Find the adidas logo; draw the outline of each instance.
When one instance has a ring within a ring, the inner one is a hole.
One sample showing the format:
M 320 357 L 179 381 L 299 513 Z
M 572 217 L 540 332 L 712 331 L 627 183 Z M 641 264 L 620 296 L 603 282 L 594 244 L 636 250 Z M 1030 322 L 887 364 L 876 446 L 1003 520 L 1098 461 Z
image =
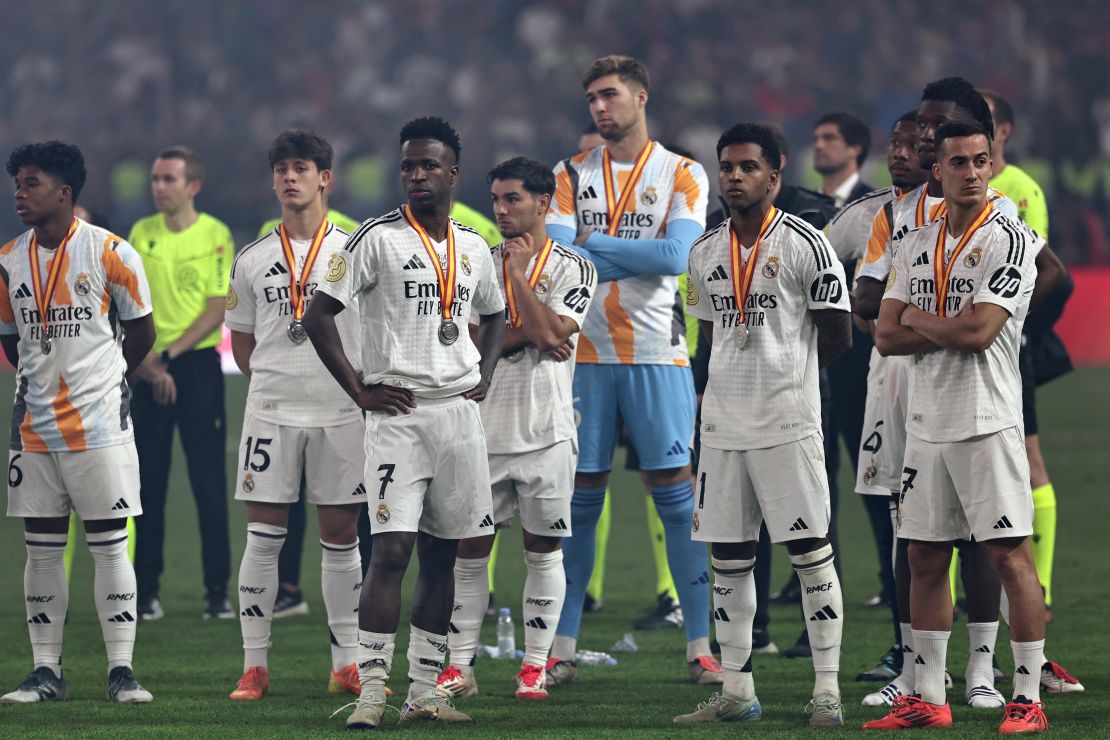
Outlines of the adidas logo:
M 728 279 L 728 275 L 724 266 L 719 264 L 711 273 L 707 278 L 705 282 L 709 282 Z
M 453 622 L 450 622 L 448 628 L 448 634 L 460 634 L 460 630 L 455 626 Z
M 1013 528 L 1013 526 L 1008 518 L 1004 514 L 992 528 L 996 530 L 1009 528 Z
M 597 198 L 596 192 L 593 186 L 587 186 L 580 194 L 578 197 L 578 200 L 584 200 L 593 199 Z
M 729 622 L 730 620 L 724 608 L 719 608 L 714 611 L 714 618 L 716 621 Z
M 32 294 L 28 287 L 25 283 L 21 283 L 19 287 L 15 292 L 14 297 L 17 298 L 28 298 L 32 297 Z
M 27 620 L 29 624 L 41 624 L 39 625 L 51 624 L 52 622 L 45 613 L 40 613 L 34 616 Z
M 684 454 L 685 450 L 679 441 L 676 440 L 672 445 L 666 454 L 669 456 L 674 456 Z
M 913 653 L 913 649 L 912 647 L 907 645 L 903 645 L 902 650 L 903 653 Z
M 914 262 L 912 266 L 921 266 L 929 264 L 929 257 L 927 252 L 923 252 Z
M 241 612 L 241 616 L 261 618 L 265 615 L 258 605 L 252 605 L 246 609 Z
M 422 269 L 426 268 L 425 263 L 420 259 L 419 255 L 414 254 L 403 266 L 403 270 L 409 270 Z
M 825 621 L 838 619 L 838 616 L 834 610 L 828 605 L 826 605 L 812 616 L 811 616 L 809 621 Z
M 134 616 L 129 612 L 126 611 L 111 617 L 106 621 L 116 623 L 130 623 L 135 621 Z
M 563 518 L 561 518 L 549 527 L 550 530 L 564 531 L 568 529 L 568 528 Z
M 1016 671 L 1017 674 L 1024 675 L 1030 675 L 1030 673 L 1026 667 L 1024 666 L 1019 666 Z
M 908 225 L 903 225 L 899 230 L 892 235 L 891 240 L 893 241 L 897 241 L 904 237 L 910 230 Z
M 540 617 L 536 617 L 536 618 L 529 620 L 525 623 L 527 627 L 530 627 L 536 629 L 544 630 L 548 629 L 547 625 Z
M 491 516 L 487 514 L 483 519 L 479 525 L 479 528 L 483 528 L 493 526 L 494 523 Z
M 275 262 L 264 276 L 269 277 L 288 274 L 287 268 L 280 262 Z
M 988 654 L 991 652 L 988 646 L 983 645 L 978 648 L 976 648 L 975 652 L 980 653 Z
M 353 496 L 365 495 L 367 491 L 364 484 L 360 483 L 352 493 Z
M 129 506 L 123 498 L 120 498 L 113 506 L 111 509 L 113 511 L 117 511 L 129 509 Z
M 916 664 L 914 665 L 925 665 L 925 661 L 923 659 L 919 654 L 915 659 L 914 663 Z
M 809 529 L 807 525 L 800 516 L 790 527 L 788 531 L 795 532 Z
M 703 573 L 695 581 L 691 582 L 691 585 L 708 585 L 709 581 L 707 573 L 703 571 Z

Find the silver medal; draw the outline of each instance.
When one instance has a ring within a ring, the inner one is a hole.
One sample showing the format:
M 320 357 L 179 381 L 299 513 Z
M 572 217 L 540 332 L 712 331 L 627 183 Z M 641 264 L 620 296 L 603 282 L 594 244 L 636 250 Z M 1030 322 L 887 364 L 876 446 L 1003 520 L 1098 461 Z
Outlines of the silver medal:
M 302 320 L 295 319 L 291 321 L 287 330 L 287 334 L 289 338 L 293 343 L 298 345 L 303 343 L 307 338 L 307 334 L 303 326 Z
M 41 350 L 44 355 L 49 355 L 52 349 L 52 339 L 44 334 L 40 340 L 40 346 Z
M 448 346 L 454 344 L 457 340 L 459 336 L 459 329 L 456 323 L 448 319 L 444 319 L 439 326 L 438 335 L 439 341 L 443 344 Z
M 749 340 L 750 332 L 746 325 L 741 325 L 737 330 L 736 340 L 739 349 L 743 349 Z

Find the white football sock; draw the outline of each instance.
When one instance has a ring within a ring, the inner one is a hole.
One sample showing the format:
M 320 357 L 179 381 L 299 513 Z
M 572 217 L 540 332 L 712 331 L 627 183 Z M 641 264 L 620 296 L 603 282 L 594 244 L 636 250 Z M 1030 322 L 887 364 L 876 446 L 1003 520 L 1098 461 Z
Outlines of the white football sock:
M 548 658 L 565 597 L 566 586 L 562 550 L 556 550 L 550 553 L 537 553 L 525 551 L 527 575 L 524 587 L 523 612 L 525 640 L 523 662 L 534 665 L 545 666 Z M 456 594 L 459 589 L 456 580 Z M 454 648 L 451 656 L 454 660 Z
M 437 679 L 444 666 L 447 650 L 447 635 L 438 635 L 410 625 L 410 636 L 407 654 L 409 665 L 409 673 L 410 683 L 408 695 L 410 700 L 434 694 Z
M 941 705 L 946 704 L 945 679 L 946 653 L 951 631 L 931 631 L 914 629 L 913 634 L 914 647 L 917 653 L 915 660 L 915 693 L 926 703 Z M 1039 666 L 1037 671 L 1039 679 Z
M 791 555 L 790 559 L 799 577 L 802 593 L 802 605 L 811 647 L 813 664 L 816 676 L 814 695 L 823 692 L 831 692 L 839 696 L 838 673 L 843 624 L 843 599 L 838 577 L 834 565 L 834 557 L 831 545 L 826 544 L 816 550 L 799 555 Z
M 262 523 L 249 523 L 247 527 L 247 539 L 239 570 L 239 592 L 240 622 L 244 651 L 244 671 L 252 667 L 268 668 L 267 656 L 270 643 L 272 615 L 278 586 L 278 558 L 287 532 L 286 528 Z
M 456 558 L 454 569 L 455 585 L 453 610 L 449 628 L 450 664 L 470 674 L 480 639 L 480 630 L 489 600 L 488 557 L 473 559 Z
M 901 673 L 892 682 L 904 694 L 912 694 L 915 688 L 916 669 L 915 660 L 917 656 L 913 640 L 913 629 L 910 623 L 903 622 L 899 624 L 901 636 L 903 665 Z
M 48 667 L 58 677 L 62 676 L 61 662 L 64 625 L 68 608 L 68 584 L 64 563 L 64 554 L 68 534 L 46 534 L 25 532 L 27 555 L 24 578 L 25 605 L 35 668 Z
M 1013 698 L 1023 697 L 1031 702 L 1040 702 L 1040 677 L 1041 669 L 1045 662 L 1044 651 L 1045 640 L 1038 641 L 1026 642 L 1017 642 L 1011 641 L 1015 667 Z
M 355 662 L 358 629 L 357 616 L 360 591 L 362 582 L 361 562 L 358 539 L 352 544 L 334 544 L 321 541 L 322 553 L 321 570 L 321 585 L 331 639 L 332 670 L 337 671 Z
M 124 527 L 110 532 L 86 533 L 86 540 L 94 561 L 94 598 L 106 648 L 109 671 L 120 666 L 131 667 L 137 625 L 136 578 L 133 565 L 128 557 L 128 530 Z
M 715 633 L 721 649 L 721 664 L 723 669 L 724 691 L 728 695 L 747 700 L 754 698 L 755 694 L 751 663 L 752 631 L 756 607 L 756 589 L 753 572 L 755 559 L 724 560 L 712 558 L 711 563 L 714 575 L 713 598 Z
M 356 653 L 360 681 L 362 688 L 361 695 L 371 695 L 385 699 L 385 683 L 388 679 L 392 664 L 395 646 L 395 633 L 377 633 L 359 629 Z
M 997 621 L 984 623 L 968 623 L 969 643 L 969 657 L 965 673 L 966 684 L 968 688 L 979 686 L 994 687 L 994 677 L 992 659 L 995 653 L 995 645 L 999 625 Z

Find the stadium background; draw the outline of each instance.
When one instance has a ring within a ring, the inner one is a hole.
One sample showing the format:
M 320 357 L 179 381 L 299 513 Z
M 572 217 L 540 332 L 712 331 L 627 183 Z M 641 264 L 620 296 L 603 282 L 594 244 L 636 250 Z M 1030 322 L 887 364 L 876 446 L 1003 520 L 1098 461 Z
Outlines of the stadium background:
M 1060 499 L 1055 622 L 1050 628 L 1048 653 L 1084 680 L 1086 695 L 1049 698 L 1054 736 L 1106 737 L 1107 647 L 1103 612 L 1110 607 L 1110 567 L 1100 546 L 1110 511 L 1107 495 L 1110 403 L 1110 247 L 1110 10 L 1100 2 L 910 2 L 906 0 L 796 3 L 747 0 L 555 0 L 545 3 L 415 1 L 405 2 L 146 2 L 54 0 L 32 4 L 0 0 L 0 142 L 5 152 L 26 141 L 60 137 L 83 147 L 90 172 L 81 203 L 104 213 L 118 232 L 152 210 L 147 183 L 150 160 L 162 146 L 182 142 L 200 150 L 209 172 L 197 206 L 230 224 L 241 246 L 277 211 L 265 166 L 265 147 L 282 126 L 309 125 L 336 144 L 339 187 L 331 203 L 355 218 L 372 216 L 397 205 L 396 130 L 411 117 L 435 112 L 456 124 L 464 142 L 460 199 L 482 209 L 487 200 L 483 173 L 502 157 L 523 153 L 551 162 L 568 154 L 588 118 L 579 82 L 581 70 L 600 53 L 631 53 L 643 59 L 653 74 L 648 127 L 655 138 L 691 149 L 712 173 L 713 145 L 722 127 L 744 118 L 782 123 L 793 146 L 788 181 L 813 184 L 808 152 L 814 118 L 831 109 L 853 110 L 872 125 L 875 140 L 864 179 L 886 183 L 881 150 L 888 123 L 915 103 L 926 81 L 955 73 L 1009 96 L 1017 112 L 1017 133 L 1007 154 L 1040 181 L 1048 196 L 1052 243 L 1078 279 L 1061 331 L 1083 368 L 1045 388 L 1041 397 L 1043 445 Z M 3 707 L 0 732 L 3 736 L 297 736 L 341 727 L 326 716 L 343 702 L 324 693 L 326 630 L 318 589 L 318 552 L 306 547 L 305 589 L 313 615 L 275 624 L 274 697 L 246 708 L 224 700 L 241 666 L 237 623 L 202 621 L 195 518 L 180 458 L 175 461 L 168 514 L 181 533 L 167 544 L 166 619 L 140 628 L 136 669 L 158 700 L 146 707 L 117 707 L 102 701 L 103 652 L 91 602 L 91 561 L 79 548 L 66 644 L 66 664 L 75 699 L 57 707 Z M 485 697 L 473 703 L 474 728 L 419 728 L 458 735 L 591 734 L 632 730 L 636 736 L 670 736 L 669 718 L 706 697 L 673 670 L 682 640 L 669 632 L 636 634 L 642 649 L 615 668 L 587 669 L 583 684 L 559 689 L 548 706 L 521 707 L 510 698 L 511 665 L 487 660 L 478 667 Z M 651 601 L 652 583 L 639 482 L 620 473 L 604 612 L 584 621 L 583 648 L 607 649 Z M 850 680 L 885 650 L 887 628 L 883 614 L 858 606 L 876 590 L 874 551 L 860 505 L 847 494 L 841 508 L 848 624 L 842 670 L 850 726 L 876 714 L 856 706 L 867 686 Z M 17 521 L 0 521 L 0 637 L 0 678 L 14 684 L 30 660 L 20 594 L 24 551 Z M 812 681 L 808 666 L 769 655 L 756 660 L 757 681 L 767 717 L 757 734 L 769 737 L 805 736 L 803 707 Z M 501 559 L 499 591 L 518 594 L 523 574 L 515 529 Z M 229 380 L 229 468 L 233 463 L 246 383 Z M 782 645 L 798 631 L 793 608 L 773 608 L 772 636 Z M 962 734 L 987 737 L 995 725 L 959 708 Z M 12 236 L 22 230 L 11 207 L 0 209 L 0 233 Z M 967 633 L 957 624 L 950 663 L 958 675 Z M 232 502 L 232 532 L 243 532 L 242 508 Z M 397 655 L 394 683 L 403 683 L 404 655 Z M 2 375 L 0 395 L 12 396 L 11 375 Z M 779 555 L 774 583 L 784 580 L 786 558 Z M 998 651 L 1008 670 L 1004 629 Z M 232 537 L 237 563 L 243 537 Z

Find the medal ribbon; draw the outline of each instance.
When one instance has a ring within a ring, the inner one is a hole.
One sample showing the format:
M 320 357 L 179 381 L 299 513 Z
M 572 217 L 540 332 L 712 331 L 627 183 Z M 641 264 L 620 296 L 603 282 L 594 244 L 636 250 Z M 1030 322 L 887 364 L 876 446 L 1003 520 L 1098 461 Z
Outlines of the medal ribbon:
M 278 230 L 283 253 L 290 275 L 290 300 L 292 305 L 294 320 L 301 320 L 305 311 L 304 286 L 308 280 L 320 250 L 329 221 L 324 217 L 313 236 L 311 242 L 299 280 L 296 274 L 296 260 L 288 234 L 283 223 L 279 225 Z
M 519 315 L 519 311 L 515 298 L 515 292 L 509 276 L 508 259 L 503 259 L 503 273 L 507 302 L 511 325 L 516 329 L 523 325 Z M 537 255 L 534 266 L 528 278 L 529 286 L 534 290 L 539 280 L 547 261 L 554 246 L 554 241 L 548 238 L 546 242 Z
M 603 148 L 603 164 L 604 184 L 608 221 L 607 234 L 615 237 L 619 229 L 620 221 L 629 203 L 648 160 L 653 150 L 653 143 L 650 139 L 638 156 L 619 200 L 615 196 L 617 184 L 615 175 L 612 170 L 612 162 L 608 148 Z
M 731 255 L 732 279 L 739 317 L 739 325 L 745 325 L 745 313 L 744 308 L 753 278 L 759 250 L 762 240 L 769 228 L 777 212 L 775 207 L 771 206 L 764 218 L 758 236 L 747 261 L 741 267 L 741 255 L 742 247 L 734 230 L 729 228 Z
M 447 225 L 447 264 L 445 272 L 429 235 L 419 222 L 412 215 L 408 205 L 403 205 L 400 211 L 410 227 L 414 229 L 431 260 L 436 273 L 438 285 L 442 320 L 447 321 L 452 320 L 457 271 L 455 238 L 450 219 Z
M 45 290 L 42 285 L 38 253 L 38 246 L 36 236 L 32 234 L 29 253 L 34 298 L 39 312 L 43 338 L 48 337 L 48 312 L 62 269 L 62 265 L 65 259 L 68 243 L 77 229 L 78 221 L 74 219 L 66 235 L 56 250 L 47 279 Z
M 934 263 L 935 292 L 937 299 L 937 316 L 945 317 L 945 308 L 950 275 L 958 257 L 975 233 L 985 222 L 993 209 L 989 201 L 973 220 L 957 244 L 948 260 L 945 260 L 945 246 L 947 234 L 947 223 L 942 223 L 935 250 Z

